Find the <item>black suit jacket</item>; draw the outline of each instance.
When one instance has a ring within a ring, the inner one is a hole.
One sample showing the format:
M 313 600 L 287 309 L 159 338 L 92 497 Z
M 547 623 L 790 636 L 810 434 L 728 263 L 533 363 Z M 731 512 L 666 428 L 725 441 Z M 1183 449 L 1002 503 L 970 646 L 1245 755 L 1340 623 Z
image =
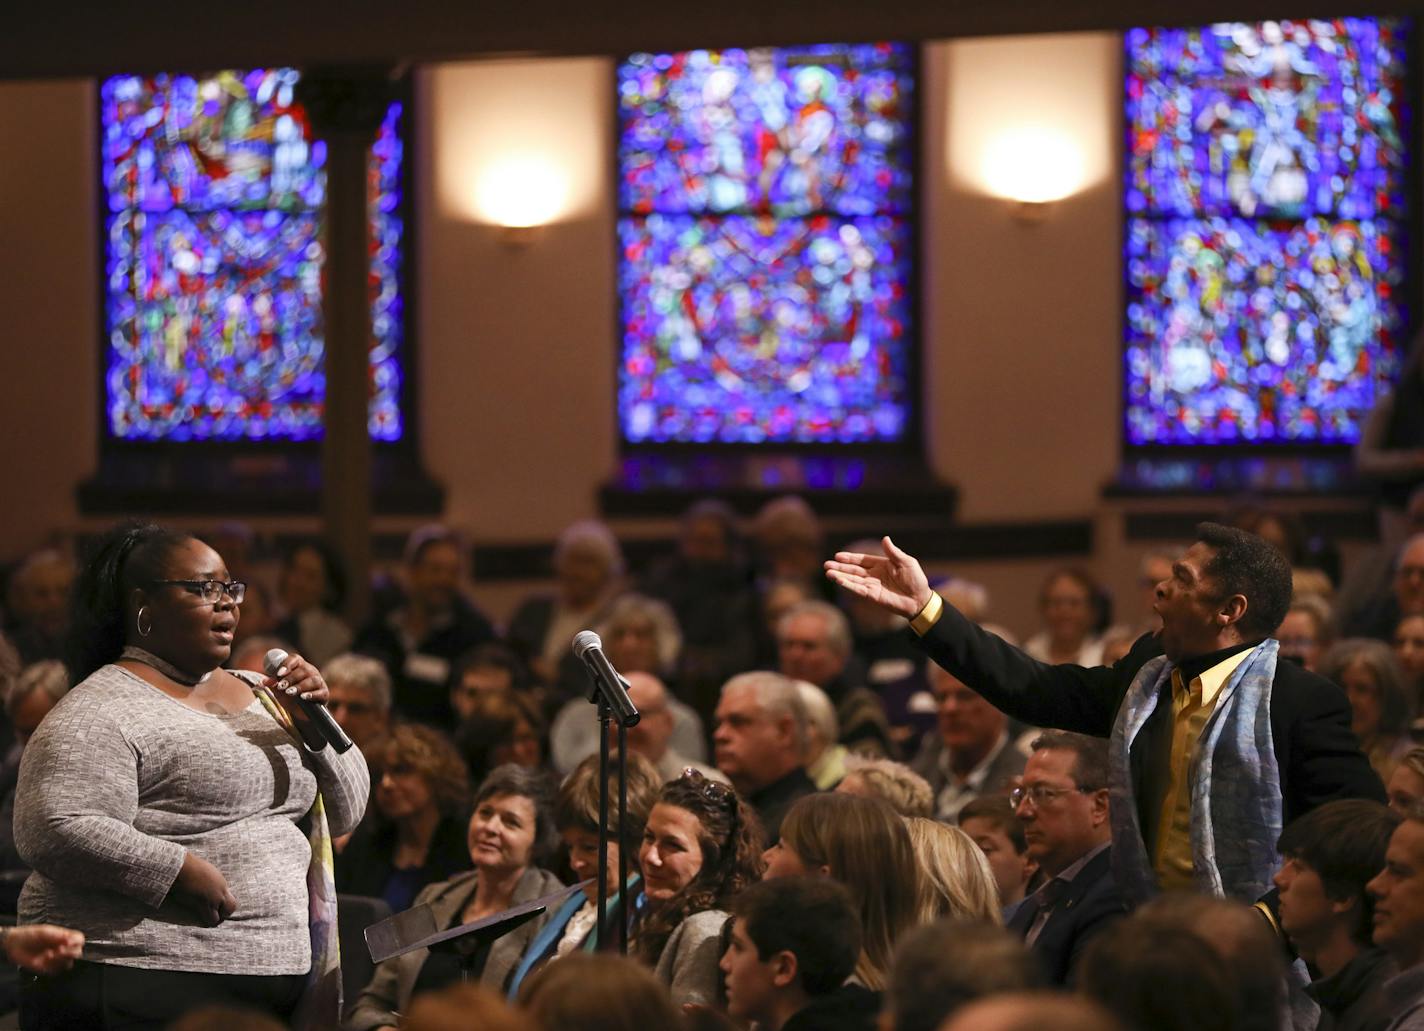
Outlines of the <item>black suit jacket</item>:
M 1143 635 L 1124 658 L 1109 668 L 1043 664 L 975 625 L 947 604 L 939 621 L 919 642 L 929 656 L 1009 716 L 1035 726 L 1050 727 L 1102 737 L 1109 737 L 1122 701 L 1141 666 L 1162 653 L 1156 635 Z M 1289 661 L 1279 661 L 1272 690 L 1271 721 L 1274 750 L 1280 773 L 1286 824 L 1326 801 L 1354 797 L 1385 801 L 1383 786 L 1361 751 L 1350 726 L 1350 706 L 1341 688 Z M 1142 829 L 1151 836 L 1157 825 L 1156 810 L 1165 784 L 1171 739 L 1170 706 L 1160 705 L 1132 743 L 1131 764 Z M 1150 855 L 1155 842 L 1146 841 Z
M 1093 858 L 1065 888 L 1030 950 L 1039 961 L 1049 979 L 1056 985 L 1071 985 L 1084 950 L 1095 935 L 1126 915 L 1128 908 L 1111 874 L 1111 848 L 1107 848 Z M 1031 895 L 1016 911 L 1006 926 L 1020 937 L 1026 937 L 1040 911 Z

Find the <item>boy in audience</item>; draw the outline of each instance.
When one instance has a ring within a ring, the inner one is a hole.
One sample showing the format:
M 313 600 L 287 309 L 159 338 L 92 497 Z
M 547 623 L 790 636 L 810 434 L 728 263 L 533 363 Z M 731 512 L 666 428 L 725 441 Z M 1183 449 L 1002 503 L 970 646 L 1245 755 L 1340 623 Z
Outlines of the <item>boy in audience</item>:
M 1037 863 L 1028 856 L 1024 825 L 1017 817 L 1008 795 L 984 795 L 967 803 L 958 814 L 959 827 L 971 838 L 984 854 L 994 875 L 1006 921 L 1010 918 L 1029 890 L 1038 872 Z
M 1400 817 L 1378 802 L 1350 799 L 1327 803 L 1287 825 L 1277 844 L 1284 861 L 1274 880 L 1279 893 L 1279 925 L 1298 955 L 1309 964 L 1315 979 L 1305 989 L 1338 1028 L 1383 1028 L 1389 1021 L 1382 1009 L 1382 986 L 1397 971 L 1384 951 L 1372 945 L 1374 905 L 1364 886 L 1385 867 L 1386 848 Z
M 873 1031 L 879 1008 L 879 995 L 857 985 L 843 984 L 853 971 L 860 952 L 861 931 L 855 905 L 845 888 L 828 878 L 790 877 L 756 883 L 740 894 L 734 902 L 730 941 L 719 965 L 725 977 L 728 1014 L 765 1031 Z

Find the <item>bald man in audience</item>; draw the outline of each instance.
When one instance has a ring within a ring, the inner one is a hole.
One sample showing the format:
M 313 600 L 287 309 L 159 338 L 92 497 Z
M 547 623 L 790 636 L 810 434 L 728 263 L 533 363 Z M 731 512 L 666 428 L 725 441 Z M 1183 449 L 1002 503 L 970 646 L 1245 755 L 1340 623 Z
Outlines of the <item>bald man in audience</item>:
M 795 681 L 766 670 L 737 675 L 724 684 L 715 715 L 714 750 L 716 765 L 759 814 L 768 843 L 778 842 L 781 820 L 795 801 L 818 790 L 804 768 L 807 732 L 807 714 Z
M 726 778 L 720 771 L 692 760 L 676 751 L 671 744 L 674 727 L 674 718 L 667 689 L 659 678 L 649 673 L 635 672 L 626 675 L 629 696 L 640 715 L 640 721 L 626 731 L 628 750 L 640 754 L 652 762 L 663 782 L 677 778 L 687 769 L 695 769 L 711 779 L 725 782 Z

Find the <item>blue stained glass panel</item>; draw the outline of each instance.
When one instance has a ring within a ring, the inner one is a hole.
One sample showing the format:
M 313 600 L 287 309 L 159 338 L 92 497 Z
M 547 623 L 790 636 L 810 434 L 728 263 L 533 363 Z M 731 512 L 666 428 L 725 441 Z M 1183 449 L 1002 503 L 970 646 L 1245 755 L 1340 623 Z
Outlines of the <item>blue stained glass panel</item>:
M 195 76 L 113 77 L 101 88 L 102 170 L 107 206 L 107 330 L 106 392 L 110 433 L 121 440 L 313 440 L 321 435 L 325 387 L 321 287 L 324 263 L 325 143 L 315 139 L 294 91 L 300 74 L 290 69 L 262 69 Z M 400 290 L 402 251 L 400 103 L 388 109 L 368 162 L 372 322 L 369 428 L 374 440 L 399 440 L 403 314 Z
M 1348 222 L 1314 218 L 1286 225 L 1242 218 L 1130 220 L 1126 260 L 1131 301 L 1128 308 L 1128 422 L 1130 442 L 1175 444 L 1301 441 L 1352 442 L 1376 397 L 1381 353 L 1393 355 L 1401 330 L 1399 308 L 1390 301 L 1400 287 L 1401 271 L 1388 260 L 1393 226 L 1370 221 Z
M 912 148 L 914 67 L 911 50 L 897 43 L 632 55 L 619 69 L 620 156 L 620 291 L 624 333 L 619 378 L 619 416 L 624 439 L 631 443 L 834 443 L 899 441 L 907 437 L 912 406 L 911 374 L 914 169 Z
M 1126 291 L 1125 431 L 1131 444 L 1353 443 L 1365 417 L 1396 374 L 1408 314 L 1403 303 L 1412 115 L 1408 102 L 1408 22 L 1385 19 L 1344 19 L 1218 24 L 1196 29 L 1133 29 L 1127 34 Z

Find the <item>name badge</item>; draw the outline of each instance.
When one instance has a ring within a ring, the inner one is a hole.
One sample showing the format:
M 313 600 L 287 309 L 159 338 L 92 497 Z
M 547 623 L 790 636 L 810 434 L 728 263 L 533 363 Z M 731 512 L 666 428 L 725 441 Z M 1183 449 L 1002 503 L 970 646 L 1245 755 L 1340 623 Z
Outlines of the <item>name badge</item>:
M 433 683 L 443 683 L 447 681 L 450 673 L 450 663 L 438 657 L 420 653 L 412 653 L 407 656 L 402 670 L 408 678 Z

